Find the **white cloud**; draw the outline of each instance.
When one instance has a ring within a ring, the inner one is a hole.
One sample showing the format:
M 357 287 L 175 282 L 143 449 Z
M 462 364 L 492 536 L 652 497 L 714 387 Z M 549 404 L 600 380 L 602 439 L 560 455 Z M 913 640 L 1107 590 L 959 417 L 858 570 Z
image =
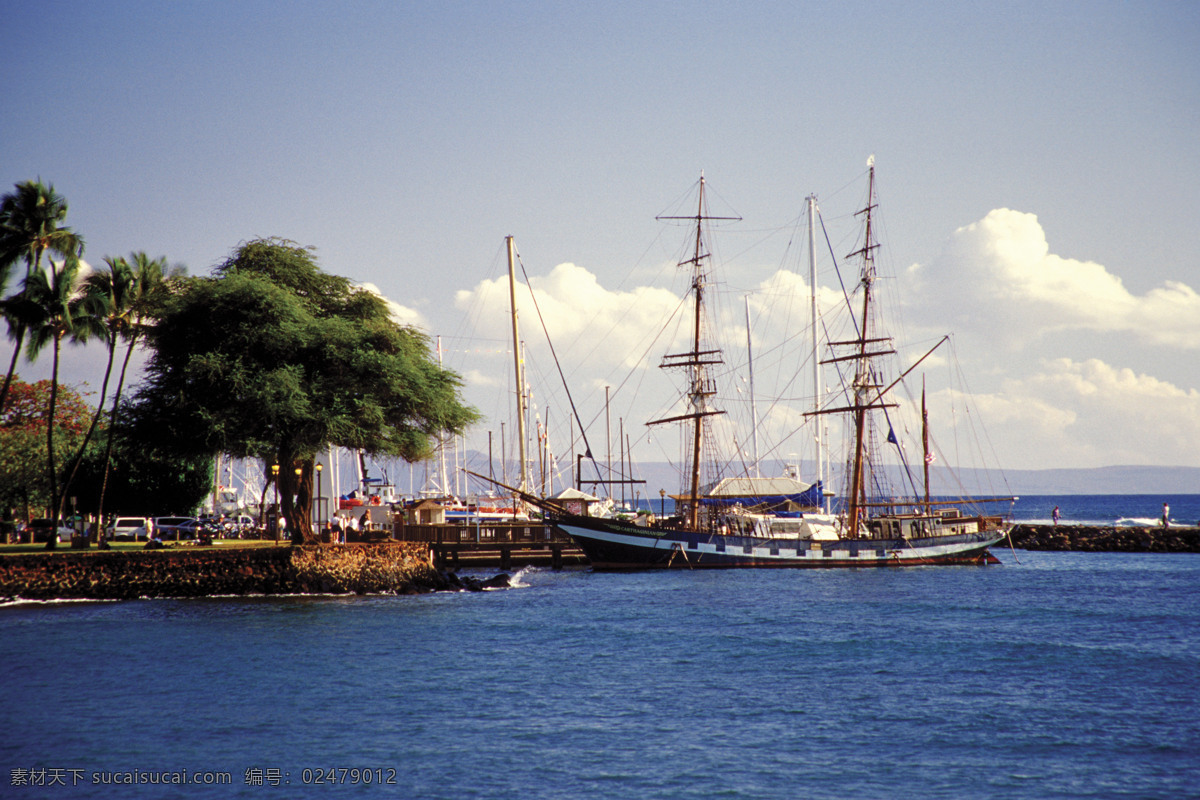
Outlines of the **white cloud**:
M 1097 359 L 1077 361 L 1065 357 L 1042 361 L 1033 373 L 1009 378 L 1000 392 L 974 396 L 974 403 L 985 423 L 1002 465 L 1023 468 L 1072 467 L 1129 464 L 1200 465 L 1200 454 L 1194 444 L 1200 440 L 1200 393 L 1127 368 L 1118 368 Z
M 385 296 L 375 284 L 367 282 L 358 284 L 360 288 L 378 296 L 384 301 L 389 310 L 390 316 L 396 323 L 428 330 L 428 324 L 423 316 L 416 310 L 399 304 Z
M 1200 348 L 1200 297 L 1190 285 L 1172 280 L 1139 295 L 1129 291 L 1118 274 L 1100 264 L 1055 255 L 1036 215 L 998 208 L 981 220 L 954 231 L 937 259 L 909 268 L 905 296 L 926 328 L 960 334 L 957 351 L 971 380 L 986 382 L 987 390 L 974 396 L 974 405 L 1004 465 L 1019 469 L 1137 464 L 1200 465 L 1200 393 L 1188 386 L 1196 375 L 1191 358 L 1179 352 Z M 1152 374 L 1166 366 L 1171 366 L 1170 381 Z
M 503 387 L 505 384 L 503 379 L 497 377 L 494 373 L 482 371 L 478 369 L 469 369 L 461 376 L 466 383 L 480 386 L 493 387 Z
M 1183 283 L 1173 280 L 1140 296 L 1130 292 L 1119 277 L 1100 264 L 1062 257 L 1051 252 L 1044 232 L 1035 215 L 1006 209 L 994 209 L 983 219 L 954 231 L 942 253 L 929 265 L 914 265 L 908 272 L 916 281 L 917 306 L 927 313 L 950 307 L 957 327 L 982 328 L 1019 342 L 1060 331 L 1073 330 L 1130 334 L 1146 344 L 1187 349 L 1200 348 L 1200 295 Z
M 1200 299 L 1190 287 L 1175 281 L 1135 296 L 1104 266 L 1053 255 L 1035 216 L 1002 209 L 953 233 L 939 259 L 911 271 L 918 284 L 899 287 L 920 323 L 938 333 L 966 333 L 953 348 L 943 347 L 920 367 L 933 378 L 947 360 L 958 360 L 971 381 L 985 381 L 987 389 L 969 398 L 931 382 L 929 401 L 936 434 L 950 414 L 970 406 L 972 442 L 938 436 L 941 464 L 979 465 L 978 450 L 989 464 L 1009 468 L 1085 467 L 1118 464 L 1200 464 L 1200 392 L 1114 364 L 1140 362 L 1137 354 L 1147 348 L 1200 346 Z M 679 291 L 650 287 L 610 290 L 593 272 L 566 262 L 529 281 L 590 436 L 603 435 L 603 386 L 613 387 L 613 424 L 620 415 L 637 440 L 643 421 L 669 415 L 678 377 L 657 369 L 660 355 L 688 345 L 679 339 L 690 325 L 690 309 Z M 750 297 L 755 363 L 755 385 L 763 453 L 809 457 L 813 435 L 802 414 L 812 405 L 807 282 L 803 275 L 781 269 L 760 282 Z M 471 318 L 472 335 L 489 341 L 465 363 L 448 365 L 467 377 L 469 389 L 480 395 L 499 386 L 511 359 L 507 276 L 456 293 L 454 306 Z M 746 316 L 742 298 L 727 295 L 714 307 L 709 323 L 725 347 L 721 386 L 734 392 L 718 422 L 727 442 L 749 450 L 749 407 L 745 373 Z M 526 285 L 517 294 L 530 383 L 544 381 L 537 392 L 542 407 L 552 406 L 561 426 L 568 410 L 561 389 Z M 845 309 L 840 288 L 820 288 L 822 309 Z M 1085 338 L 1090 352 L 1074 352 L 1081 337 L 1062 335 L 1069 330 L 1123 335 Z M 479 404 L 490 416 L 499 410 L 494 396 Z M 1011 348 L 1001 353 L 995 346 L 1006 335 Z
M 517 285 L 517 306 L 522 338 L 529 349 L 542 350 L 546 336 L 541 330 L 542 321 L 567 370 L 578 364 L 587 364 L 591 373 L 606 374 L 616 367 L 627 369 L 645 365 L 647 341 L 657 336 L 664 323 L 679 307 L 680 298 L 668 290 L 651 287 L 640 287 L 627 291 L 609 290 L 601 285 L 594 274 L 574 264 L 558 264 L 547 276 L 532 276 L 530 280 L 537 303 L 536 309 L 531 299 L 528 286 Z M 458 291 L 455 296 L 455 307 L 474 316 L 476 335 L 495 340 L 512 339 L 508 279 L 502 277 L 481 282 L 472 289 Z

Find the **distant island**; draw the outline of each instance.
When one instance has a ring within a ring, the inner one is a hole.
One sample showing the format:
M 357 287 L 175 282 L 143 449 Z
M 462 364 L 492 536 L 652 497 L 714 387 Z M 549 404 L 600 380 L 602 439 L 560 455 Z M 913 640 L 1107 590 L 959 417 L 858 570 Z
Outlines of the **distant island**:
M 1089 469 L 1051 469 L 1031 470 L 1007 469 L 988 473 L 982 470 L 966 469 L 954 470 L 961 484 L 977 494 L 1001 491 L 1021 496 L 1040 495 L 1098 495 L 1151 494 L 1155 495 L 1200 494 L 1200 467 L 1166 466 L 1109 466 Z M 645 480 L 644 488 L 639 489 L 639 495 L 657 502 L 659 489 L 664 489 L 669 495 L 679 491 L 676 469 L 665 462 L 646 462 L 634 464 L 635 478 Z M 935 466 L 930 470 L 933 494 L 954 495 L 959 493 L 959 483 L 950 479 L 949 470 Z M 782 475 L 783 462 L 764 463 L 761 470 L 764 475 Z M 816 471 L 807 463 L 801 463 L 799 479 L 810 482 Z M 591 475 L 590 467 L 585 464 L 585 476 Z M 1004 483 L 996 484 L 1001 477 Z
M 1110 466 L 1106 467 L 1086 469 L 1005 470 L 1004 475 L 1010 487 L 1019 495 L 1122 494 L 1200 494 L 1200 467 L 1145 466 Z

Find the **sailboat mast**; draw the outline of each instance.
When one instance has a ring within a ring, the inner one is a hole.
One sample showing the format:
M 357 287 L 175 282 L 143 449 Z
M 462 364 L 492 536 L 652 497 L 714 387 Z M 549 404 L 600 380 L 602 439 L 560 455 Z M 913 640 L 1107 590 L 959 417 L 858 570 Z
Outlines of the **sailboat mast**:
M 922 436 L 924 471 L 924 486 L 925 514 L 931 514 L 930 478 L 930 464 L 932 460 L 930 453 L 928 414 L 926 400 L 925 381 L 923 376 L 922 383 L 921 408 L 922 412 Z
M 526 492 L 528 487 L 525 422 L 525 390 L 522 358 L 520 344 L 515 283 L 515 244 L 512 236 L 506 236 L 506 242 L 510 291 L 510 302 L 512 325 L 514 361 L 516 388 L 519 462 L 519 476 L 518 487 L 521 492 Z
M 814 403 L 814 414 L 820 412 L 823 393 L 820 359 L 818 353 L 819 343 L 817 307 L 816 248 L 815 226 L 816 196 L 811 194 L 807 199 L 809 244 L 809 271 L 811 310 L 811 336 L 813 371 Z M 821 427 L 822 423 L 819 417 L 814 417 L 815 431 L 816 481 L 824 488 L 824 472 L 823 441 Z
M 701 331 L 704 277 L 702 266 L 702 232 L 705 180 L 701 174 L 700 183 L 693 262 L 694 269 L 693 276 L 694 306 L 693 353 L 696 357 L 692 369 L 692 384 L 690 398 L 696 415 L 694 422 L 690 488 L 689 493 L 689 528 L 698 529 L 698 506 L 702 433 L 702 417 L 705 401 L 703 368 L 700 362 Z
M 610 397 L 610 388 L 607 384 L 605 387 L 605 415 L 606 437 L 606 480 L 612 480 L 612 473 L 611 420 Z M 612 497 L 611 483 L 606 483 L 605 487 L 606 495 L 610 498 Z
M 705 214 L 705 180 L 701 174 L 699 189 L 698 209 L 695 217 L 659 216 L 658 220 L 686 220 L 695 222 L 695 238 L 692 258 L 679 262 L 680 267 L 691 266 L 693 271 L 692 288 L 694 303 L 692 347 L 690 352 L 664 355 L 659 368 L 685 368 L 688 381 L 687 397 L 689 408 L 686 414 L 650 421 L 650 425 L 672 422 L 690 422 L 693 426 L 691 448 L 690 478 L 688 488 L 688 509 L 687 526 L 694 531 L 699 528 L 700 465 L 703 418 L 725 412 L 707 409 L 707 397 L 715 393 L 706 374 L 706 364 L 721 364 L 720 349 L 701 350 L 704 289 L 704 262 L 703 223 L 708 220 L 736 220 L 740 217 L 712 217 Z
M 439 434 L 438 443 L 439 486 L 443 494 L 450 495 L 450 490 L 448 483 L 446 467 L 446 455 L 445 451 L 446 435 L 443 433 Z M 442 365 L 443 356 L 442 358 L 441 336 L 439 334 L 436 339 L 437 356 L 439 367 Z
M 750 403 L 753 462 L 754 476 L 761 477 L 759 460 L 758 419 L 756 408 L 753 366 L 752 338 L 750 317 L 749 294 L 745 298 L 747 342 L 748 372 Z
M 872 372 L 867 350 L 870 337 L 870 308 L 873 282 L 875 277 L 874 258 L 875 243 L 873 239 L 872 216 L 874 205 L 874 157 L 868 161 L 869 177 L 867 207 L 860 213 L 865 214 L 864 246 L 855 255 L 861 255 L 863 260 L 861 279 L 863 294 L 862 312 L 859 333 L 859 350 L 854 381 L 854 407 L 855 445 L 849 497 L 847 536 L 858 536 L 858 523 L 866 500 L 865 491 L 864 461 L 867 415 L 872 379 Z

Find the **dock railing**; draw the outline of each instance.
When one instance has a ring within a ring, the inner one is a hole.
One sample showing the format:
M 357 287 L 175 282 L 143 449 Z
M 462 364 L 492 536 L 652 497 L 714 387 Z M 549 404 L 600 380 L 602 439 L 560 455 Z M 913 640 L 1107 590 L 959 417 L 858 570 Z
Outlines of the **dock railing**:
M 537 522 L 511 522 L 497 523 L 481 521 L 430 525 L 398 523 L 394 526 L 394 538 L 403 541 L 438 543 L 522 544 L 571 543 L 570 537 L 556 531 L 550 526 Z
M 525 565 L 558 567 L 588 564 L 586 557 L 571 538 L 540 522 L 521 522 L 487 523 L 480 521 L 476 523 L 458 522 L 443 524 L 408 524 L 397 522 L 394 526 L 393 538 L 403 541 L 428 543 L 434 566 L 441 568 L 455 568 L 461 566 L 498 566 L 503 569 Z

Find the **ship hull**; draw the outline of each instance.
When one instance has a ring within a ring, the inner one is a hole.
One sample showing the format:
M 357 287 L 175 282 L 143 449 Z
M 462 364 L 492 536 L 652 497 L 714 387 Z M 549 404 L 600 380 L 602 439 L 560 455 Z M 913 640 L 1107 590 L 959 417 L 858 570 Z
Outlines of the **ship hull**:
M 971 565 L 999 563 L 986 549 L 1001 541 L 1006 533 L 1002 529 L 911 539 L 844 539 L 816 542 L 805 539 L 768 539 L 726 534 L 678 531 L 641 527 L 615 520 L 570 516 L 554 520 L 554 526 L 577 542 L 596 570 L 686 569 L 703 568 L 850 568 L 956 564 Z

